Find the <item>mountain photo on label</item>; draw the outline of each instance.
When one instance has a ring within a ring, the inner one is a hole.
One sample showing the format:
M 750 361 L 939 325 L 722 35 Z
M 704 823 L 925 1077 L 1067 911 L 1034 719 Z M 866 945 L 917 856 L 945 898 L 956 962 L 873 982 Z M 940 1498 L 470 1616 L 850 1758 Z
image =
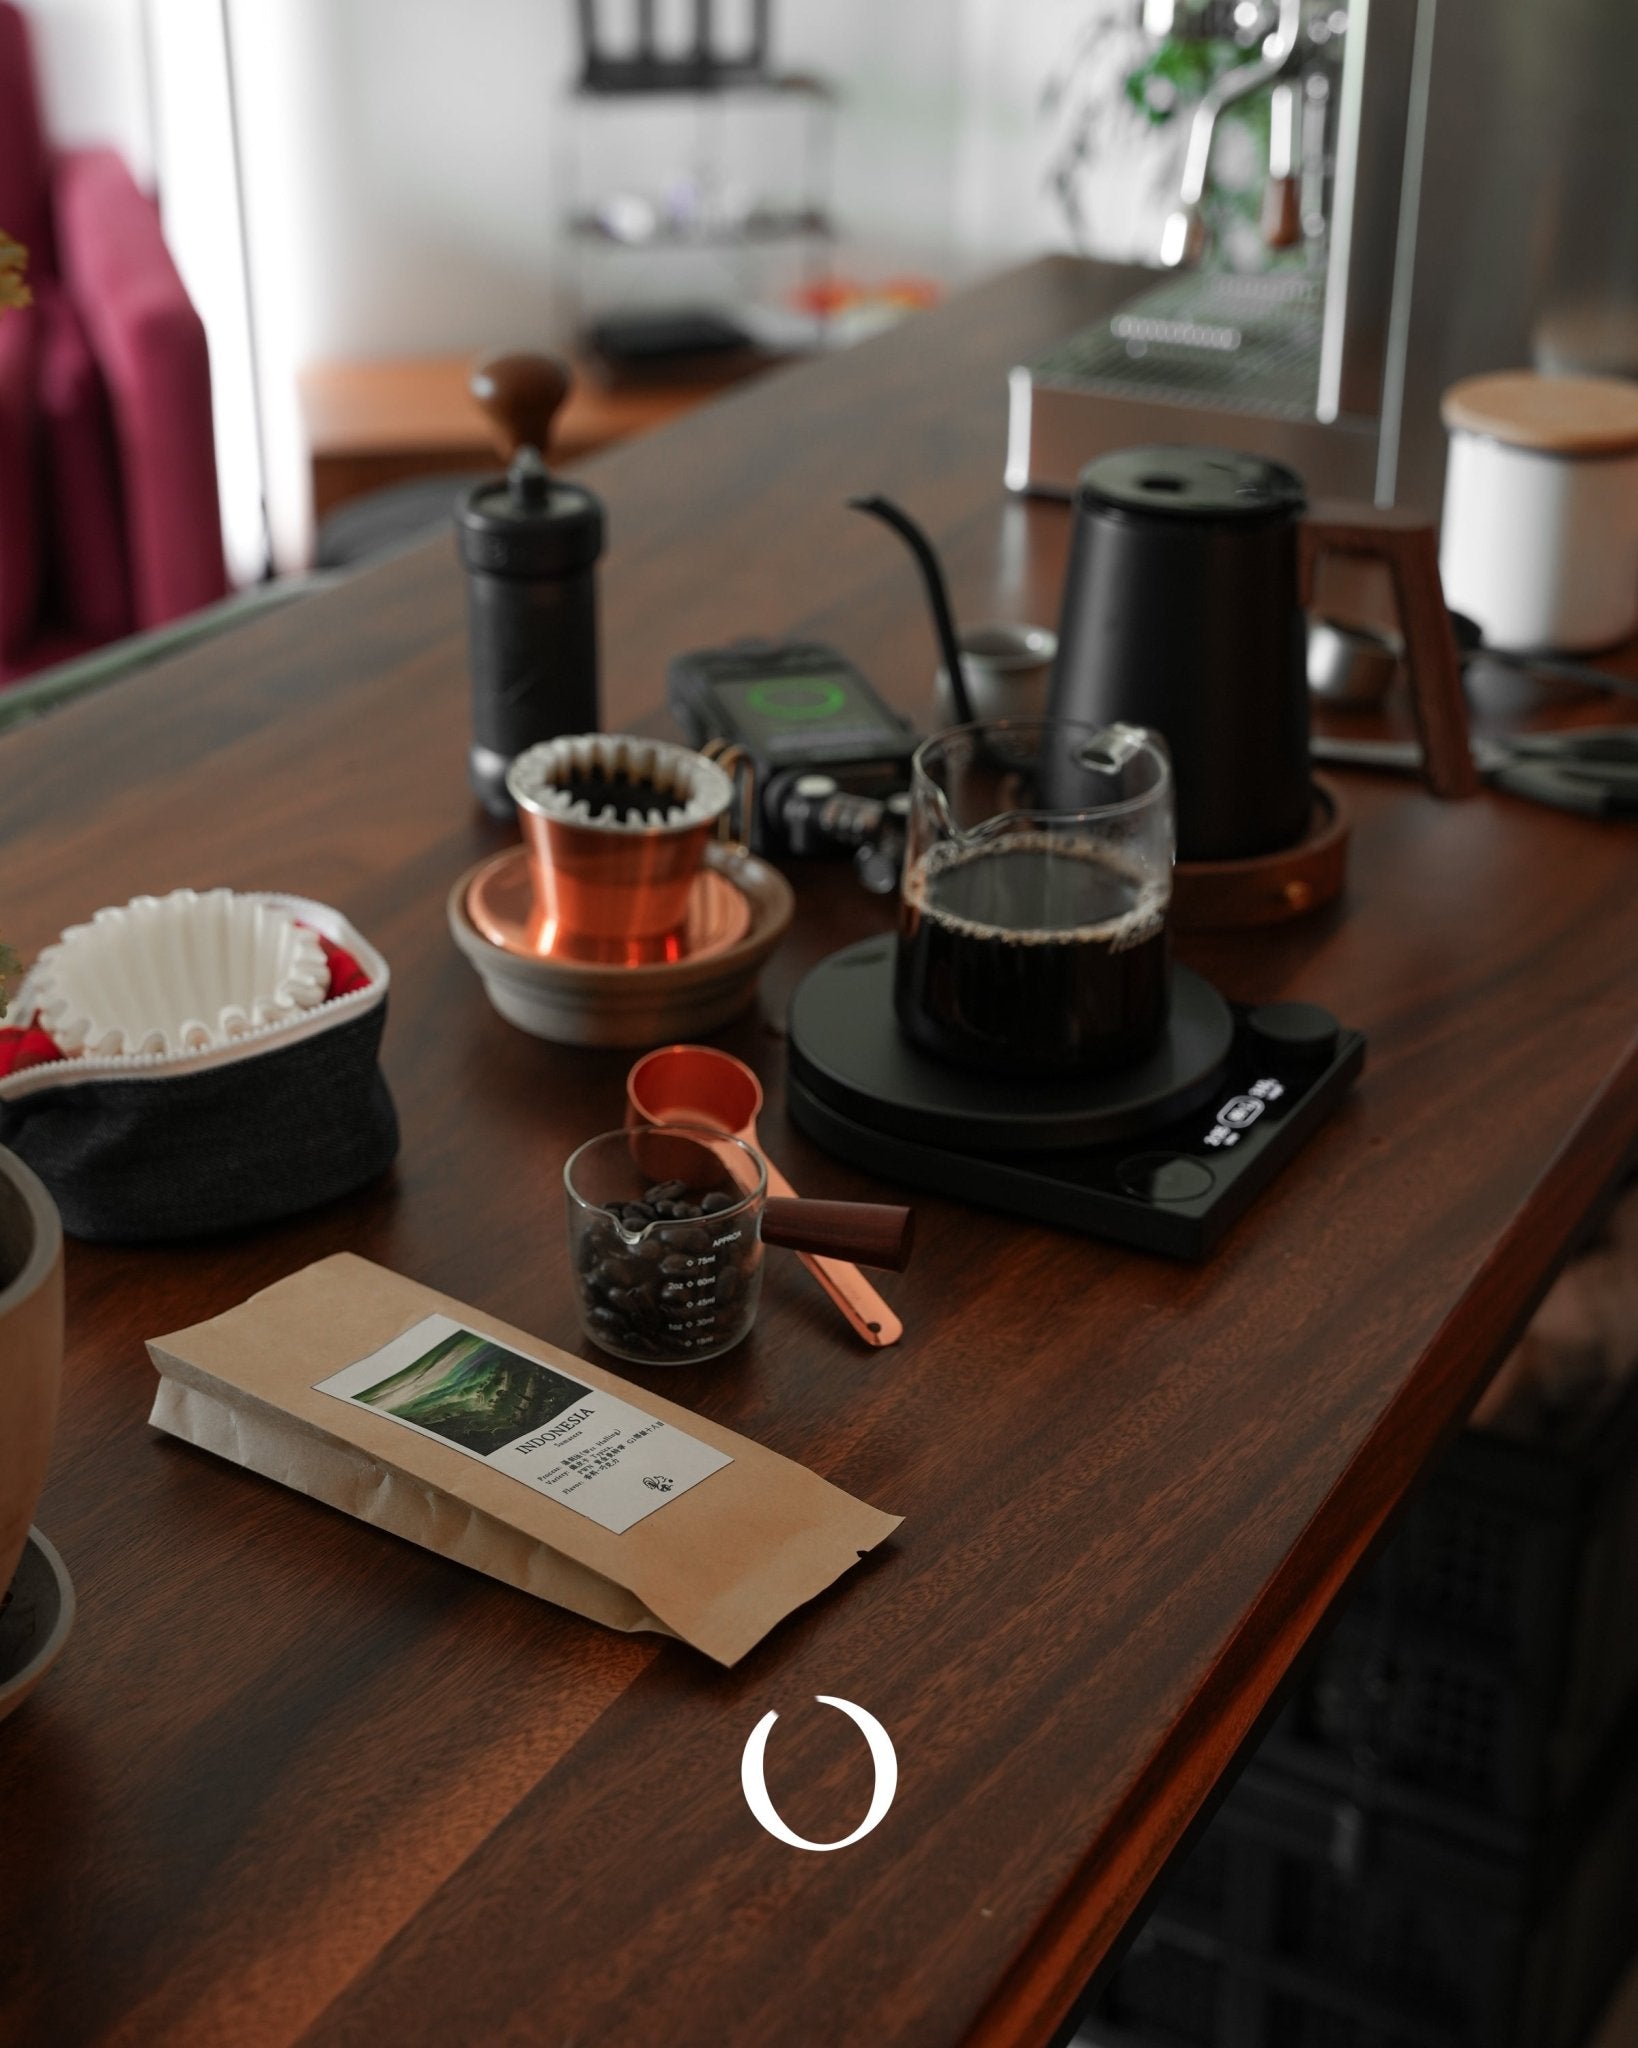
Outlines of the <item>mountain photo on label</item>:
M 354 1399 L 443 1437 L 485 1458 L 504 1446 L 554 1420 L 590 1389 L 547 1366 L 472 1332 L 461 1329 L 437 1342 L 408 1365 L 375 1385 L 354 1394 Z

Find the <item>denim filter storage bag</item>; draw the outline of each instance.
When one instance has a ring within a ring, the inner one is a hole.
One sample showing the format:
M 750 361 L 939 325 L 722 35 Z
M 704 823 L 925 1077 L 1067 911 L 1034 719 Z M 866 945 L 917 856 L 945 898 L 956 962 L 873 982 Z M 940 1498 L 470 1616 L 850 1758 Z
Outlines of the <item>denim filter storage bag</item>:
M 266 1223 L 349 1193 L 385 1170 L 398 1151 L 398 1119 L 378 1061 L 389 981 L 386 962 L 337 911 L 305 899 L 264 893 L 248 900 L 286 912 L 321 942 L 330 988 L 313 1006 L 215 1043 L 184 1051 L 64 1054 L 40 1010 L 45 978 L 39 967 L 25 980 L 0 1041 L 0 1141 L 32 1167 L 53 1195 L 68 1233 L 88 1240 L 135 1242 L 191 1237 Z

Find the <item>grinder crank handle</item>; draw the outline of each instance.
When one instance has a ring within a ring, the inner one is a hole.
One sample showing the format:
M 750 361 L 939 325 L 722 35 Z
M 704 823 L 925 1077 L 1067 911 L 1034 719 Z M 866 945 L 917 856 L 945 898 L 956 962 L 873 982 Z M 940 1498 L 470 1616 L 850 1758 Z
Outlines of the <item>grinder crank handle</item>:
M 903 1333 L 902 1322 L 854 1264 L 801 1252 L 802 1262 L 840 1309 L 854 1331 L 871 1347 L 886 1347 L 899 1341 Z M 797 1200 L 796 1191 L 782 1173 L 763 1155 L 769 1196 Z

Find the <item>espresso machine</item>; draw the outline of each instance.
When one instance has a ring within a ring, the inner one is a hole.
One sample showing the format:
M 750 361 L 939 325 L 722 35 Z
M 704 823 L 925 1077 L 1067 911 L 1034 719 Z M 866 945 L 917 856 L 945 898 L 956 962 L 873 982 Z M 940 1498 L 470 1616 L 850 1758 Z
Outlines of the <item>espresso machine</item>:
M 1460 376 L 1501 367 L 1638 376 L 1638 132 L 1629 105 L 1638 66 L 1638 9 L 1628 0 L 1132 0 L 1146 35 L 1239 41 L 1249 55 L 1219 75 L 1193 111 L 1178 191 L 1154 249 L 1154 267 L 1093 265 L 1108 312 L 1011 374 L 1006 480 L 1012 490 L 1067 496 L 1086 461 L 1106 449 L 1145 442 L 1217 444 L 1250 451 L 1293 467 L 1313 492 L 1437 514 L 1444 474 L 1439 394 Z M 1261 269 L 1228 269 L 1210 233 L 1205 202 L 1225 111 L 1269 94 L 1269 156 Z

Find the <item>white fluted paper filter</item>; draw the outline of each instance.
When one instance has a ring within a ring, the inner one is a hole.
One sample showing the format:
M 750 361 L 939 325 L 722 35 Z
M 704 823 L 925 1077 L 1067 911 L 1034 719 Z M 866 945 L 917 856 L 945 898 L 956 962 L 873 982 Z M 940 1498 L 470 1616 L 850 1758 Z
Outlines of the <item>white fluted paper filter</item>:
M 715 820 L 732 802 L 733 785 L 718 764 L 694 751 L 665 741 L 599 733 L 564 737 L 538 743 L 514 758 L 507 775 L 507 789 L 519 807 L 559 823 L 624 834 L 686 830 Z
M 68 928 L 56 944 L 42 951 L 31 978 L 39 1020 L 66 1052 L 97 1055 L 172 1054 L 206 1050 L 321 1005 L 329 991 L 329 971 L 319 938 L 285 910 L 256 897 L 219 889 L 206 892 L 180 890 L 161 898 L 141 895 L 122 907 L 100 909 L 89 923 Z

